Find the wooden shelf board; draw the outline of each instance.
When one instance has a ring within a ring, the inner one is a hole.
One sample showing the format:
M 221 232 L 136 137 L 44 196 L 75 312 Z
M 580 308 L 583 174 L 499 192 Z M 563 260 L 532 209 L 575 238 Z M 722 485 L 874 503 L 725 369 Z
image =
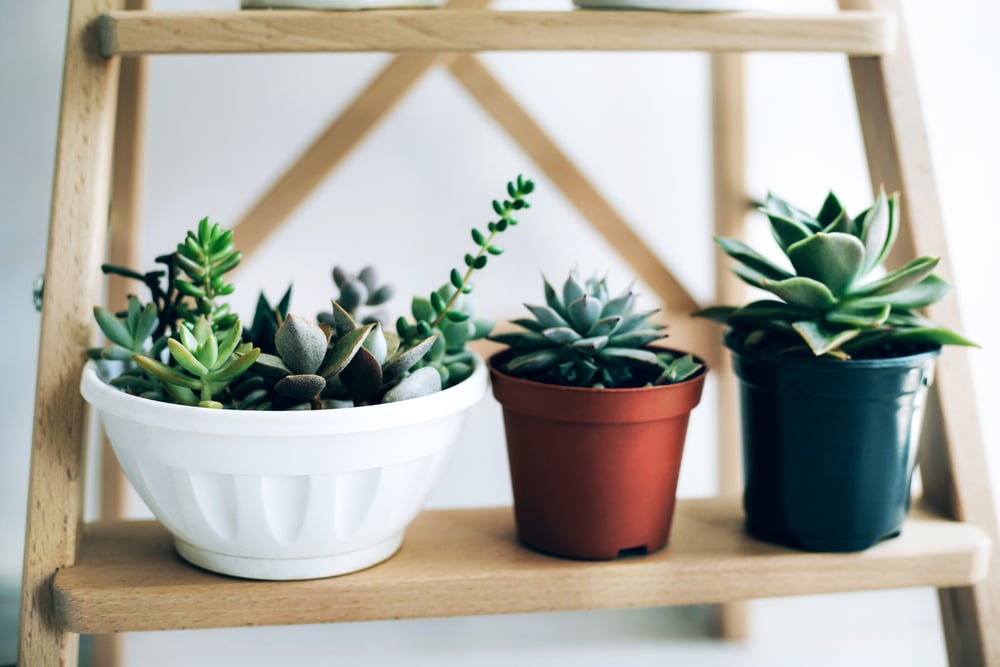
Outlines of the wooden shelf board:
M 101 51 L 105 56 L 182 53 L 308 52 L 365 51 L 400 52 L 542 51 L 773 51 L 838 52 L 856 55 L 881 55 L 893 51 L 896 35 L 895 16 L 885 12 L 855 11 L 824 14 L 680 13 L 645 11 L 504 11 L 448 8 L 433 10 L 389 10 L 365 12 L 333 12 L 290 10 L 196 12 L 115 11 L 100 17 Z
M 967 586 L 986 576 L 990 540 L 975 526 L 940 519 L 915 509 L 901 536 L 857 554 L 823 554 L 794 551 L 752 539 L 744 534 L 738 500 L 734 499 L 680 500 L 669 547 L 655 554 L 606 562 L 575 561 L 550 557 L 525 549 L 516 542 L 511 508 L 426 511 L 409 528 L 402 550 L 394 558 L 368 570 L 336 578 L 297 582 L 259 582 L 216 575 L 184 563 L 174 552 L 169 534 L 157 522 L 100 522 L 86 526 L 77 564 L 59 571 L 53 582 L 55 607 L 59 623 L 71 632 L 88 633 L 311 623 L 589 609 L 663 606 L 843 591 L 927 586 L 946 587 Z

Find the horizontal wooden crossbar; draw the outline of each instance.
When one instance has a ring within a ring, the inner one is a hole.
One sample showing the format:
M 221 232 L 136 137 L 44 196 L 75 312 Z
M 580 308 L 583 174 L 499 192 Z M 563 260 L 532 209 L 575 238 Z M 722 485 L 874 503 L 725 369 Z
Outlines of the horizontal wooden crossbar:
M 882 12 L 842 12 L 823 14 L 676 13 L 645 11 L 505 11 L 447 8 L 434 10 L 390 10 L 373 12 L 261 11 L 215 12 L 114 11 L 100 17 L 101 50 L 105 56 L 122 55 L 202 53 L 387 51 L 392 52 L 550 51 L 773 51 L 838 52 L 856 55 L 880 55 L 893 51 L 896 33 L 894 15 Z

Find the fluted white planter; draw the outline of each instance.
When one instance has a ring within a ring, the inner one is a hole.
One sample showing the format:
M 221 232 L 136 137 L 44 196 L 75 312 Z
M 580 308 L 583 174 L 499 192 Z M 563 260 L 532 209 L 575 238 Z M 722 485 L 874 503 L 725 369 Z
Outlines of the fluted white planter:
M 98 411 L 116 455 L 129 480 L 159 520 L 173 535 L 178 553 L 192 563 L 220 573 L 255 579 L 306 579 L 339 575 L 368 567 L 391 557 L 402 544 L 405 528 L 418 513 L 460 435 L 467 409 L 483 397 L 488 383 L 483 361 L 477 357 L 474 375 L 458 385 L 435 394 L 396 403 L 337 410 L 273 412 L 218 410 L 174 405 L 128 395 L 106 384 L 95 361 L 86 364 L 80 392 Z

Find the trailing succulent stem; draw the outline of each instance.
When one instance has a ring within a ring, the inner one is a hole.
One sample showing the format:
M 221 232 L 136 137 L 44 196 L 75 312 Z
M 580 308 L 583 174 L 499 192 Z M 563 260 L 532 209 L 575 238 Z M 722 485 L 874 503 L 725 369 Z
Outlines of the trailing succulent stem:
M 614 298 L 610 297 L 605 279 L 593 277 L 581 282 L 576 272 L 570 272 L 560 294 L 543 278 L 546 305 L 525 305 L 534 317 L 513 320 L 523 331 L 490 336 L 490 340 L 508 345 L 511 351 L 499 369 L 509 374 L 545 383 L 569 386 L 608 388 L 635 387 L 676 383 L 696 375 L 704 367 L 690 355 L 679 355 L 671 351 L 650 347 L 651 343 L 666 338 L 661 325 L 648 320 L 658 310 L 635 311 L 637 297 L 631 287 Z
M 490 257 L 503 254 L 503 248 L 496 244 L 497 237 L 519 223 L 514 213 L 531 207 L 525 198 L 535 190 L 534 182 L 519 175 L 515 180 L 507 183 L 507 199 L 492 201 L 493 212 L 500 217 L 488 223 L 485 232 L 478 228 L 472 228 L 471 235 L 477 249 L 464 256 L 464 269 L 454 268 L 450 271 L 449 281 L 426 297 L 414 297 L 411 304 L 412 324 L 404 317 L 398 318 L 396 325 L 400 338 L 407 343 L 437 334 L 439 336 L 422 364 L 437 369 L 445 386 L 452 386 L 469 377 L 473 369 L 472 355 L 464 348 L 467 342 L 486 337 L 493 329 L 493 321 L 475 317 L 474 303 L 467 296 L 473 291 L 472 278 L 475 272 L 486 268 Z
M 832 191 L 815 217 L 770 194 L 761 210 L 769 217 L 773 236 L 792 269 L 779 266 L 738 240 L 719 238 L 714 239 L 724 252 L 740 262 L 732 271 L 746 283 L 771 293 L 778 299 L 759 300 L 742 307 L 722 306 L 702 310 L 696 315 L 729 324 L 745 334 L 743 343 L 787 354 L 808 354 L 838 358 L 894 356 L 947 344 L 975 345 L 953 331 L 936 327 L 917 311 L 940 300 L 953 289 L 933 272 L 940 259 L 922 256 L 882 276 L 876 272 L 891 250 L 898 232 L 899 198 L 881 191 L 873 205 L 852 219 Z

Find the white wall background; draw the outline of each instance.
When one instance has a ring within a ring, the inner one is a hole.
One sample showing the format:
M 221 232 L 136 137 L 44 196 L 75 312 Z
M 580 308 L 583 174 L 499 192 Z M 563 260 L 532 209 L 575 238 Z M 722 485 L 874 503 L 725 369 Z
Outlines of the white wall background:
M 608 271 L 615 285 L 631 278 L 626 264 L 608 251 L 559 193 L 443 71 L 429 75 L 259 255 L 244 263 L 234 304 L 247 316 L 259 288 L 276 297 L 290 280 L 295 283 L 294 311 L 313 314 L 330 295 L 329 268 L 336 261 L 355 267 L 374 260 L 404 296 L 440 285 L 468 247 L 468 228 L 490 217 L 489 200 L 518 171 L 535 177 L 539 187 L 523 224 L 504 239 L 509 252 L 480 276 L 477 291 L 483 310 L 500 318 L 539 298 L 539 270 L 556 279 L 572 267 Z M 162 665 L 287 663 L 292 649 L 300 666 L 340 661 L 377 665 L 598 664 L 602 662 L 769 665 L 898 664 L 900 645 L 911 647 L 910 665 L 944 665 L 933 594 L 927 590 L 762 602 L 756 606 L 757 633 L 748 644 L 728 646 L 706 639 L 701 610 L 652 610 L 473 619 L 445 619 L 339 626 L 133 635 L 127 642 L 134 664 Z M 702 299 L 711 292 L 707 60 L 694 54 L 506 54 L 484 56 L 494 71 Z M 158 58 L 152 61 L 144 266 L 205 214 L 230 223 L 388 59 L 383 55 Z M 0 301 L 6 308 L 0 335 L 0 411 L 0 580 L 16 586 L 22 553 L 38 324 L 30 299 L 32 278 L 43 270 L 67 1 L 0 2 L 0 212 L 5 238 L 0 247 Z M 998 395 L 991 380 L 1000 374 L 995 291 L 989 271 L 1000 240 L 992 199 L 1000 150 L 997 24 L 1000 7 L 987 0 L 960 0 L 948 3 L 911 2 L 906 14 L 937 171 L 967 334 L 985 346 L 973 355 L 980 412 L 989 416 Z M 846 64 L 840 56 L 756 56 L 750 58 L 750 181 L 755 195 L 770 188 L 812 209 L 832 186 L 857 210 L 868 203 L 867 177 Z M 510 502 L 498 407 L 490 400 L 480 406 L 452 466 L 432 500 L 433 506 L 486 505 Z M 682 495 L 708 495 L 715 486 L 711 400 L 695 416 L 681 483 Z M 995 421 L 984 424 L 994 486 L 1000 487 L 999 429 Z M 159 2 L 159 8 L 234 7 L 234 0 Z M 830 1 L 788 0 L 786 9 L 830 10 Z

